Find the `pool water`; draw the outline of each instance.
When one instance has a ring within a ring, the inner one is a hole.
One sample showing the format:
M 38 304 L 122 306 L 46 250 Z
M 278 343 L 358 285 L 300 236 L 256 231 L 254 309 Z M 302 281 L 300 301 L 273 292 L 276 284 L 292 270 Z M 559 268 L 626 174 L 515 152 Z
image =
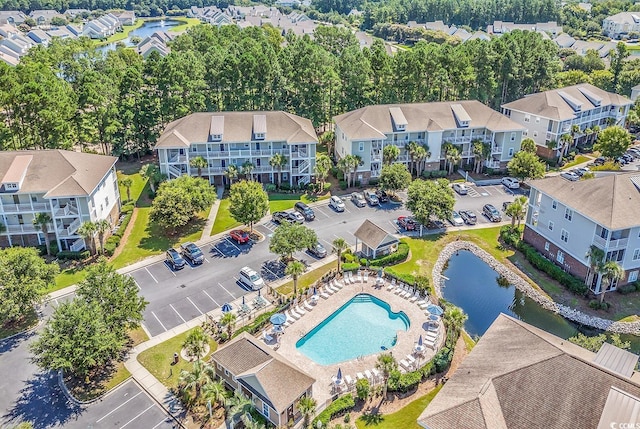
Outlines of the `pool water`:
M 358 294 L 342 306 L 304 336 L 296 344 L 296 348 L 307 357 L 322 365 L 328 365 L 353 359 L 390 349 L 396 344 L 398 331 L 407 331 L 410 325 L 410 321 L 404 312 L 395 313 L 391 311 L 389 304 L 369 294 Z

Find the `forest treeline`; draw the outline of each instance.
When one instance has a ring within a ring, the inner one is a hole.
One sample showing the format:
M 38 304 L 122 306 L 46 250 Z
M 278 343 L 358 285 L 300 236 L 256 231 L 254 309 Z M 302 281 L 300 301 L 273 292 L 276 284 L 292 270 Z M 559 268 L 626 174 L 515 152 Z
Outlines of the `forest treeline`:
M 242 30 L 235 26 L 218 27 L 201 25 L 178 37 L 172 44 L 171 54 L 163 58 L 152 54 L 146 61 L 133 50 L 120 48 L 105 55 L 92 49 L 90 40 L 56 41 L 48 48 L 36 47 L 14 68 L 0 64 L 0 149 L 63 148 L 85 144 L 101 146 L 106 154 L 129 155 L 149 151 L 166 124 L 191 112 L 233 110 L 285 110 L 311 119 L 316 127 L 327 123 L 335 115 L 371 104 L 469 99 L 476 99 L 496 109 L 502 104 L 531 93 L 578 81 L 589 81 L 610 91 L 614 85 L 627 88 L 637 77 L 639 60 L 622 64 L 614 72 L 599 67 L 561 72 L 562 65 L 555 45 L 536 33 L 517 31 L 489 41 L 476 40 L 457 45 L 418 42 L 411 50 L 401 50 L 391 57 L 379 40 L 370 48 L 361 49 L 350 29 L 319 26 L 314 39 L 288 34 L 285 45 L 278 30 L 271 27 L 250 27 Z

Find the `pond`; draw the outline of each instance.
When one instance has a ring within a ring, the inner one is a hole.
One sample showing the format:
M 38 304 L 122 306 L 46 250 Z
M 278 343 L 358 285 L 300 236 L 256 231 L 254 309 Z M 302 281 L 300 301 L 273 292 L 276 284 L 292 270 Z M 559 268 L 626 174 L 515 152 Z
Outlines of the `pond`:
M 117 42 L 111 43 L 98 47 L 97 49 L 104 52 L 116 49 L 117 43 L 123 43 L 128 47 L 134 46 L 134 43 L 130 42 L 132 37 L 138 37 L 143 39 L 158 31 L 163 31 L 167 32 L 171 28 L 183 24 L 183 22 L 176 20 L 166 19 L 168 20 L 160 20 L 146 21 L 139 27 L 131 31 L 128 35 L 128 37 Z
M 575 335 L 579 332 L 588 335 L 598 335 L 600 331 L 573 323 L 554 313 L 544 309 L 512 285 L 501 285 L 498 281 L 498 273 L 478 257 L 469 251 L 460 251 L 449 260 L 443 275 L 448 278 L 442 290 L 443 298 L 463 309 L 468 316 L 464 329 L 472 336 L 482 336 L 501 312 L 523 321 L 565 339 Z M 632 351 L 640 354 L 640 337 L 629 335 L 621 335 L 622 339 L 632 343 Z

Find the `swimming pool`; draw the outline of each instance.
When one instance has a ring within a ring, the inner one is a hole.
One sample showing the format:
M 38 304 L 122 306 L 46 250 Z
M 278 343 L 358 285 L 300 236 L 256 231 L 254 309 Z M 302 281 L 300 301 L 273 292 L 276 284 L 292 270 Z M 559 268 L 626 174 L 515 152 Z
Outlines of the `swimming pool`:
M 299 340 L 296 344 L 296 348 L 307 357 L 322 365 L 328 365 L 353 359 L 392 348 L 396 344 L 398 331 L 407 331 L 410 325 L 409 319 L 405 313 L 401 311 L 397 313 L 392 312 L 389 304 L 369 294 L 358 294 L 347 302 Z

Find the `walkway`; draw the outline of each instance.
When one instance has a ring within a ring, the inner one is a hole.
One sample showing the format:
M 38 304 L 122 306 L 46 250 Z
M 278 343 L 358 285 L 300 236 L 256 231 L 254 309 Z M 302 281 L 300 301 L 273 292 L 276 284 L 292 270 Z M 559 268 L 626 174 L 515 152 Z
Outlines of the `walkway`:
M 223 197 L 225 188 L 222 186 L 217 186 L 217 198 L 214 202 L 211 209 L 207 220 L 203 229 L 200 241 L 209 240 L 211 232 L 216 219 L 220 204 L 220 202 Z

